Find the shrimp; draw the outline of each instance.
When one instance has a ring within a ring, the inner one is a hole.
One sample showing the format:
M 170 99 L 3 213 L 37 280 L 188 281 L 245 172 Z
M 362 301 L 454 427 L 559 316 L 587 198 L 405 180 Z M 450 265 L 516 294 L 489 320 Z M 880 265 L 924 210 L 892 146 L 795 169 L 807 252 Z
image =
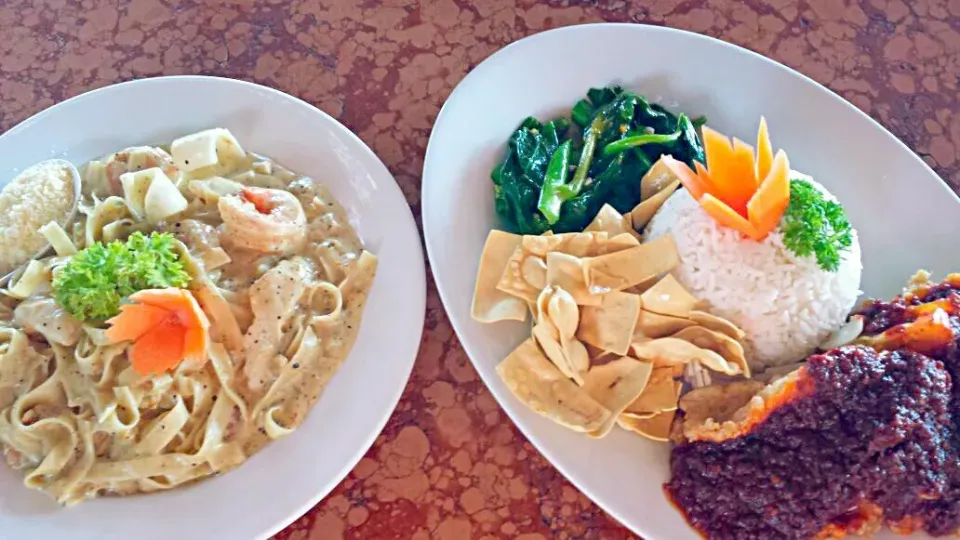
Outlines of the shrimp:
M 225 229 L 222 239 L 236 247 L 267 253 L 291 253 L 304 242 L 306 235 L 306 216 L 298 199 L 291 193 L 281 190 L 252 187 L 244 187 L 239 193 L 219 198 L 218 206 Z

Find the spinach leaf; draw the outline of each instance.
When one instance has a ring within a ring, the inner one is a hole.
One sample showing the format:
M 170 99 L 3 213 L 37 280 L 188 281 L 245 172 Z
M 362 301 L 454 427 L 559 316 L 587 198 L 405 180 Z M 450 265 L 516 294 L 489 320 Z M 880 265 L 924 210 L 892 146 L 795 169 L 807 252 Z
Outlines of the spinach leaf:
M 692 166 L 694 161 L 705 161 L 703 147 L 697 132 L 697 124 L 683 114 L 676 115 L 659 105 L 650 103 L 642 96 L 617 86 L 590 89 L 572 108 L 570 118 L 577 130 L 569 130 L 570 122 L 561 118 L 543 124 L 531 117 L 524 120 L 509 140 L 507 156 L 492 173 L 497 211 L 505 229 L 522 234 L 540 234 L 548 230 L 559 232 L 583 231 L 604 204 L 610 204 L 622 213 L 629 212 L 640 200 L 640 179 L 663 154 L 670 154 Z M 561 163 L 570 163 L 569 171 L 560 171 Z M 555 154 L 554 166 L 548 174 L 548 167 Z M 571 182 L 566 182 L 567 172 L 573 172 Z

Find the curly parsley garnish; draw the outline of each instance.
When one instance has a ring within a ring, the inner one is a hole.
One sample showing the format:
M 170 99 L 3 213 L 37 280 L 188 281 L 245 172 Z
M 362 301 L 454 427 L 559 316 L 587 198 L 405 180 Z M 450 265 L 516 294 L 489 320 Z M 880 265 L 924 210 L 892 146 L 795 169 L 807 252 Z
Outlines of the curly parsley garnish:
M 148 236 L 137 231 L 124 242 L 115 241 L 108 244 L 98 243 L 88 247 L 71 257 L 70 261 L 57 272 L 53 280 L 54 298 L 64 309 L 80 320 L 94 319 L 101 320 L 118 315 L 122 300 L 139 290 L 170 287 L 185 287 L 189 282 L 190 278 L 174 249 L 173 236 L 166 233 L 152 233 Z
M 832 272 L 837 271 L 843 254 L 852 244 L 852 228 L 841 205 L 825 198 L 823 193 L 808 182 L 800 179 L 791 179 L 790 184 L 790 202 L 784 214 L 781 227 L 785 246 L 800 257 L 814 255 L 821 269 Z

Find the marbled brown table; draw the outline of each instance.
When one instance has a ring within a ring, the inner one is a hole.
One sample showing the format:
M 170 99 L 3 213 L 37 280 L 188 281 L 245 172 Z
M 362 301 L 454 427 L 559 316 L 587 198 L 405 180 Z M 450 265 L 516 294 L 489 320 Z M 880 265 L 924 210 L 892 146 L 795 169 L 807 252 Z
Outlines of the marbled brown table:
M 422 158 L 432 123 L 446 96 L 471 67 L 508 42 L 551 27 L 606 20 L 664 24 L 713 35 L 766 54 L 826 84 L 891 129 L 957 189 L 960 181 L 960 0 L 683 0 L 538 2 L 534 0 L 325 1 L 313 0 L 1 0 L 0 13 L 0 131 L 44 108 L 84 91 L 127 79 L 170 74 L 211 74 L 244 79 L 272 86 L 318 105 L 360 135 L 390 167 L 415 212 L 419 213 Z M 423 347 L 401 403 L 375 446 L 331 496 L 280 534 L 278 539 L 397 538 L 458 540 L 462 539 L 625 538 L 631 535 L 568 484 L 518 433 L 483 386 L 458 343 L 431 286 Z

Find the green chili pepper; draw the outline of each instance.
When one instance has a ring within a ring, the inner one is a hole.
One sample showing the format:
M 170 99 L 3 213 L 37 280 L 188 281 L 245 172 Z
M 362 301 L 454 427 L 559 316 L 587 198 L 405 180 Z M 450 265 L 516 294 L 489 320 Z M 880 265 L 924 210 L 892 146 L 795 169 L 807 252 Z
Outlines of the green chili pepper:
M 572 141 L 568 139 L 555 150 L 549 162 L 545 175 L 538 203 L 538 209 L 546 218 L 548 223 L 552 225 L 558 221 L 562 204 L 566 199 L 561 192 L 561 188 L 565 187 L 569 171 Z

